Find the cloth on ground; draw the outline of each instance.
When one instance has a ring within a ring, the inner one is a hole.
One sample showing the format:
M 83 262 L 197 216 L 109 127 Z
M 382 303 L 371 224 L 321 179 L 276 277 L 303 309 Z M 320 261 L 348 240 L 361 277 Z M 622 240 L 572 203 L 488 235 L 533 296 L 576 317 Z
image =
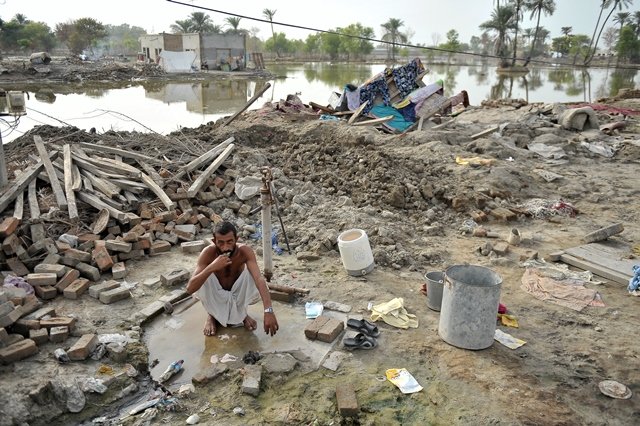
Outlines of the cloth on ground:
M 628 291 L 631 293 L 639 290 L 640 288 L 640 265 L 634 265 L 632 269 L 634 276 L 629 280 Z
M 393 115 L 394 118 L 392 120 L 385 123 L 388 126 L 400 131 L 404 131 L 405 129 L 409 127 L 413 124 L 411 121 L 407 121 L 401 112 L 394 108 L 390 106 L 380 105 L 376 105 L 371 109 L 370 114 L 378 118 Z
M 200 289 L 196 293 L 198 297 L 201 301 L 206 311 L 211 315 L 224 327 L 230 324 L 239 324 L 243 322 L 247 315 L 247 306 L 255 303 L 261 299 L 254 280 L 246 266 L 244 270 L 233 284 L 231 290 L 224 290 L 215 274 L 211 274 Z
M 585 288 L 584 285 L 588 282 L 572 277 L 566 277 L 555 275 L 549 267 L 544 268 L 528 267 L 525 271 L 521 279 L 522 283 L 521 288 L 538 299 L 548 301 L 552 303 L 579 311 L 583 309 L 587 306 L 604 306 L 600 296 L 596 290 Z M 562 274 L 560 270 L 557 271 Z
M 396 86 L 402 97 L 404 98 L 416 88 L 416 79 L 419 74 L 425 70 L 419 58 L 414 58 L 409 64 L 390 70 Z
M 379 94 L 382 98 L 382 101 L 385 106 L 390 104 L 390 95 L 388 86 L 384 77 L 380 77 L 380 78 L 360 87 L 360 104 L 370 101 L 361 114 L 367 114 L 371 109 L 374 104 L 374 101 Z
M 416 316 L 407 312 L 403 305 L 403 298 L 396 298 L 387 302 L 372 306 L 371 320 L 375 322 L 381 318 L 386 323 L 395 327 L 404 329 L 411 328 L 418 328 L 418 321 Z
M 345 86 L 344 96 L 346 96 L 348 109 L 352 111 L 357 109 L 360 105 L 360 92 L 361 88 L 359 87 L 355 88 L 354 90 L 350 90 L 349 85 Z

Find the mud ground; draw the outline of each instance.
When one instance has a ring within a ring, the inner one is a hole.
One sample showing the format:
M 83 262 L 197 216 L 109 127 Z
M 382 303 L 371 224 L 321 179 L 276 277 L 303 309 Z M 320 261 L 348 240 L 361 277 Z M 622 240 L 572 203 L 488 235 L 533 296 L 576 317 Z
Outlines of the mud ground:
M 311 289 L 309 297 L 296 300 L 331 300 L 351 305 L 353 314 L 367 315 L 367 304 L 403 297 L 406 309 L 420 319 L 418 329 L 400 330 L 384 324 L 377 349 L 353 352 L 336 372 L 297 370 L 287 375 L 265 376 L 258 398 L 240 394 L 241 373 L 235 371 L 182 399 L 178 412 L 160 412 L 150 424 L 183 424 L 189 415 L 200 411 L 201 423 L 226 425 L 265 424 L 325 425 L 336 424 L 388 425 L 456 424 L 553 425 L 624 425 L 640 423 L 637 327 L 640 299 L 629 296 L 624 285 L 608 282 L 598 286 L 606 307 L 589 307 L 579 312 L 537 300 L 520 289 L 520 255 L 531 249 L 540 255 L 581 244 L 582 235 L 611 223 L 623 222 L 626 230 L 617 237 L 635 246 L 640 238 L 640 207 L 638 169 L 640 154 L 638 121 L 632 117 L 629 126 L 607 143 L 619 142 L 617 154 L 609 159 L 585 150 L 579 143 L 603 137 L 561 130 L 544 117 L 542 104 L 521 107 L 477 108 L 465 112 L 443 130 L 415 132 L 402 136 L 382 134 L 371 128 L 352 128 L 337 122 L 297 121 L 266 108 L 247 115 L 224 128 L 214 123 L 187 131 L 191 137 L 216 143 L 234 135 L 238 149 L 227 162 L 227 176 L 257 175 L 260 166 L 272 166 L 285 225 L 294 251 L 311 251 L 321 256 L 319 261 L 302 261 L 286 254 L 278 258 L 275 281 Z M 424 273 L 467 262 L 490 267 L 502 276 L 501 302 L 519 319 L 520 329 L 501 328 L 528 343 L 515 351 L 495 342 L 488 350 L 468 351 L 447 345 L 437 334 L 438 314 L 426 307 L 426 298 L 419 293 Z M 56 376 L 91 375 L 107 360 L 60 365 L 52 358 L 53 344 L 35 356 L 0 370 L 0 424 L 76 424 L 98 416 L 111 415 L 133 397 L 117 394 L 128 385 L 137 381 L 141 394 L 151 386 L 143 371 L 148 361 L 143 345 L 132 345 L 128 361 L 142 373 L 137 379 L 121 376 L 101 399 L 90 395 L 86 409 L 78 415 L 64 414 L 60 404 L 37 405 L 26 396 L 29 390 Z M 566 200 L 580 211 L 576 217 L 556 216 L 549 220 L 522 216 L 510 223 L 490 219 L 484 226 L 506 238 L 513 226 L 521 231 L 524 242 L 501 257 L 482 256 L 476 249 L 488 240 L 459 232 L 472 211 L 500 206 L 516 207 L 533 198 Z M 130 316 L 168 289 L 138 285 L 131 300 L 106 307 L 87 297 L 78 301 L 56 300 L 62 312 L 77 315 L 80 330 L 108 333 L 135 329 Z M 376 270 L 363 278 L 346 275 L 335 243 L 338 233 L 352 227 L 366 230 L 376 259 Z M 133 263 L 131 280 L 143 281 L 180 266 L 193 267 L 194 259 L 175 250 L 171 254 Z M 552 134 L 568 155 L 564 164 L 553 164 L 523 147 L 540 134 Z M 354 385 L 362 411 L 356 420 L 341 419 L 336 410 L 335 386 L 346 381 Z M 407 368 L 425 390 L 405 396 L 388 381 L 380 380 L 387 368 Z M 635 394 L 630 400 L 610 399 L 599 392 L 597 382 L 609 378 L 626 384 Z M 456 164 L 455 158 L 479 156 L 496 161 L 490 166 L 471 167 Z M 500 137 L 471 140 L 471 134 L 508 122 Z M 254 224 L 257 218 L 235 218 L 222 200 L 212 206 L 241 224 Z M 564 176 L 548 183 L 533 170 L 542 168 Z M 238 405 L 246 410 L 243 418 L 232 413 Z M 125 424 L 144 424 L 143 419 L 129 419 Z

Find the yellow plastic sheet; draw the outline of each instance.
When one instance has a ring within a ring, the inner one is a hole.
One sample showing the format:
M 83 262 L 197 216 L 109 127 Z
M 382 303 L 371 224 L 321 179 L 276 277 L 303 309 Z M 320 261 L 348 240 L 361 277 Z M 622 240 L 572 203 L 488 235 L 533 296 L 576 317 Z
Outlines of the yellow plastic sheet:
M 455 160 L 457 164 L 462 165 L 492 165 L 495 161 L 495 159 L 486 159 L 479 157 L 471 157 L 465 158 L 458 156 L 457 155 Z
M 504 325 L 510 327 L 519 328 L 519 325 L 517 319 L 514 315 L 504 314 L 498 314 L 499 319 L 500 318 L 502 325 Z

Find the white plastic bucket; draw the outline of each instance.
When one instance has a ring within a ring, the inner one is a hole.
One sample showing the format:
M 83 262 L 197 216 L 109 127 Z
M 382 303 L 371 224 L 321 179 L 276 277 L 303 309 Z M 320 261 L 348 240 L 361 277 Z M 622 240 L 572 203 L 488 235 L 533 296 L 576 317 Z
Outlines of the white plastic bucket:
M 367 234 L 362 229 L 351 229 L 341 233 L 338 237 L 338 245 L 343 265 L 349 275 L 356 276 L 361 276 L 371 272 L 374 268 L 374 260 Z

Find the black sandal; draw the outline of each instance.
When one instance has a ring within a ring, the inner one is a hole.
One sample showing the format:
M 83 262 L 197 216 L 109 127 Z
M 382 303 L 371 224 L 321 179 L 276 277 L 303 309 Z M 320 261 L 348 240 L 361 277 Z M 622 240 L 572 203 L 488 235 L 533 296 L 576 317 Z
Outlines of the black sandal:
M 377 345 L 377 341 L 372 337 L 366 335 L 362 333 L 359 333 L 352 338 L 344 338 L 343 343 L 344 347 L 350 350 L 355 349 L 364 349 L 366 350 L 375 348 Z
M 359 320 L 351 318 L 353 319 L 348 319 L 347 323 L 347 327 L 354 329 L 368 336 L 375 337 L 373 338 L 377 337 L 381 334 L 376 325 L 370 322 L 365 319 Z

